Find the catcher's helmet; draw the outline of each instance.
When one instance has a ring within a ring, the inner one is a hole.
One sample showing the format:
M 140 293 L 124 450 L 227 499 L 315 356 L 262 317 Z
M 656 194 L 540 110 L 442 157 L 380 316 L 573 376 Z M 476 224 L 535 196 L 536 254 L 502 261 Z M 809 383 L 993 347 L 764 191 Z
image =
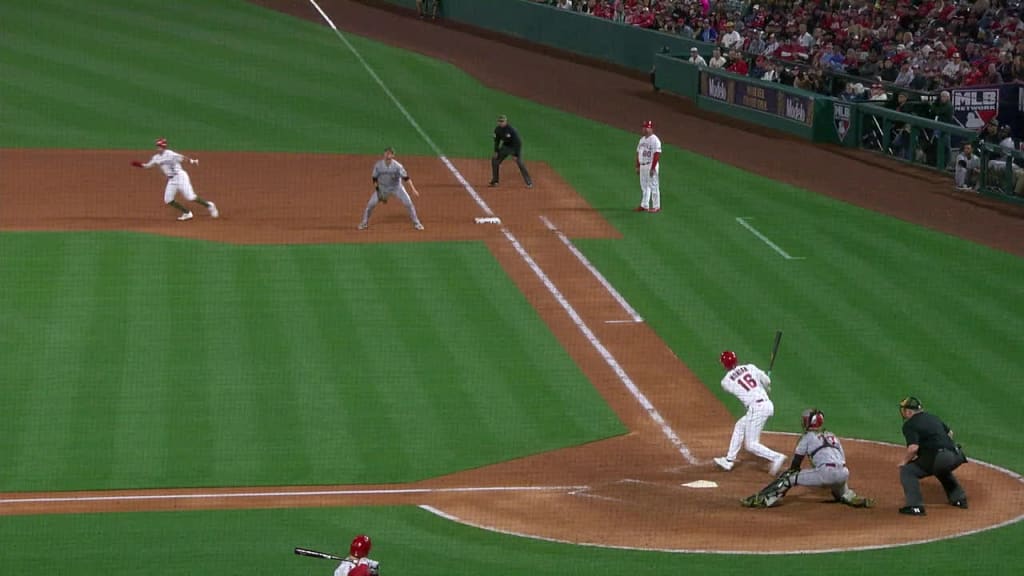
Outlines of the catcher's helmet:
M 356 558 L 363 558 L 368 556 L 371 548 L 371 541 L 369 536 L 363 535 L 358 535 L 353 540 L 350 546 L 350 555 Z
M 721 353 L 720 357 L 720 361 L 723 366 L 726 370 L 730 370 L 734 368 L 737 364 L 738 360 L 736 355 L 733 351 L 727 350 Z
M 166 138 L 160 137 L 162 138 L 158 138 L 155 142 L 155 146 L 163 148 L 167 148 L 167 142 Z
M 653 129 L 654 127 L 653 121 L 649 120 L 648 120 L 643 123 L 642 128 L 649 128 Z
M 810 408 L 803 411 L 801 418 L 802 420 L 802 426 L 805 431 L 809 430 L 820 429 L 824 423 L 824 414 L 819 410 L 814 408 Z

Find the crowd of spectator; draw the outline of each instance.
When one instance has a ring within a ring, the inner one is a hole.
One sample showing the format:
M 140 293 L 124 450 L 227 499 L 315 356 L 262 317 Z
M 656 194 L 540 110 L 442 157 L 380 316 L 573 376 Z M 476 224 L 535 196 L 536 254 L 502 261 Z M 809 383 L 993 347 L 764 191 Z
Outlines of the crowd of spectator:
M 719 46 L 724 68 L 809 89 L 851 99 L 870 100 L 875 84 L 921 92 L 936 92 L 945 88 L 1024 81 L 1024 23 L 1019 16 L 1020 0 L 755 0 L 751 2 L 708 0 L 537 0 L 562 8 L 674 34 Z M 841 83 L 825 82 L 829 77 L 846 79 Z M 711 67 L 717 55 L 706 60 Z

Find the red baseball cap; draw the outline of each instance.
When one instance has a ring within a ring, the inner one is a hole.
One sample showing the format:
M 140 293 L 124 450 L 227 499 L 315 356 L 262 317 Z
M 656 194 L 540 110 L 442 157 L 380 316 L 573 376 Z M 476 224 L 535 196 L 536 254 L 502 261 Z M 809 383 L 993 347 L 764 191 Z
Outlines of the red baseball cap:
M 643 123 L 642 127 L 645 128 L 649 128 L 653 129 L 654 125 L 652 121 L 648 120 Z
M 159 138 L 155 141 L 155 145 L 159 147 L 166 148 L 167 146 L 167 142 L 166 138 Z

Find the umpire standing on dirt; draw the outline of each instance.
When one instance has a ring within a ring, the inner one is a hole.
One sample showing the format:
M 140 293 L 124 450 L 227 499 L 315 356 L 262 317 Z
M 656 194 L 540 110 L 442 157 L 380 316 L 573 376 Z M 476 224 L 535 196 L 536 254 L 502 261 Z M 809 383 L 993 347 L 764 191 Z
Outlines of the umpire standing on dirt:
M 514 157 L 527 188 L 532 188 L 532 180 L 521 158 L 522 142 L 518 132 L 509 124 L 506 115 L 500 115 L 497 121 L 497 125 L 494 131 L 494 153 L 492 159 L 492 177 L 489 185 L 493 187 L 499 184 L 499 166 L 510 155 Z
M 902 514 L 921 516 L 926 514 L 920 483 L 920 479 L 933 475 L 940 481 L 950 505 L 967 509 L 967 495 L 953 474 L 954 470 L 967 461 L 960 446 L 953 441 L 953 434 L 949 427 L 935 415 L 925 412 L 919 400 L 911 396 L 903 399 L 899 405 L 901 415 L 904 420 L 902 430 L 907 446 L 900 469 L 900 479 L 905 495 L 905 506 L 898 510 Z

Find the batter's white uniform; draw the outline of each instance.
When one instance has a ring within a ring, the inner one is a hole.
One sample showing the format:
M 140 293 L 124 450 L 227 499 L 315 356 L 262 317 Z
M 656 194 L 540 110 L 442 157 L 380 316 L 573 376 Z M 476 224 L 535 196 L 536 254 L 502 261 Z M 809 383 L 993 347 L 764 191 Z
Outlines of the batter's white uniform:
M 773 463 L 773 467 L 781 468 L 786 456 L 760 443 L 760 437 L 767 420 L 774 414 L 774 406 L 768 394 L 771 384 L 770 376 L 753 364 L 743 364 L 735 367 L 727 372 L 721 382 L 722 388 L 733 394 L 743 403 L 747 410 L 746 414 L 737 421 L 735 425 L 726 459 L 731 462 L 735 460 L 742 446 L 752 453 Z
M 193 189 L 188 173 L 180 166 L 186 157 L 169 149 L 163 149 L 142 166 L 148 169 L 156 164 L 167 177 L 167 183 L 165 188 L 164 201 L 166 205 L 174 201 L 176 194 L 180 193 L 184 198 L 190 201 L 195 201 L 197 196 Z
M 654 157 L 656 153 L 660 156 L 662 149 L 660 139 L 653 133 L 640 138 L 637 148 L 637 161 L 639 165 L 639 175 L 642 194 L 641 207 L 649 210 L 660 211 L 660 191 L 659 182 L 660 162 L 651 170 Z
M 367 568 L 358 572 L 368 574 L 371 576 L 375 576 L 379 574 L 379 562 L 366 558 L 356 558 L 349 556 L 344 559 L 337 567 L 334 572 L 334 576 L 347 576 L 359 566 L 365 565 Z

